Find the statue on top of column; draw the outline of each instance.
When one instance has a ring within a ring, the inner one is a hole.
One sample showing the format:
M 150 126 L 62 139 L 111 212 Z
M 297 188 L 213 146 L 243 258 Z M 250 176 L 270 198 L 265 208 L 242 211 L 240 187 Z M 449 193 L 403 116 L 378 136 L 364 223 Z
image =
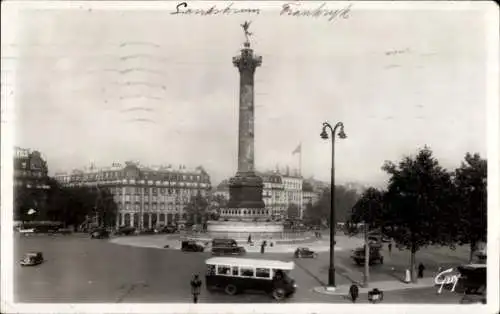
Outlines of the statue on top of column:
M 249 40 L 249 36 L 253 35 L 253 33 L 250 33 L 248 30 L 250 26 L 251 22 L 247 21 L 246 20 L 244 24 L 241 24 L 242 28 L 243 28 L 246 39 L 246 43 L 248 44 L 250 43 Z

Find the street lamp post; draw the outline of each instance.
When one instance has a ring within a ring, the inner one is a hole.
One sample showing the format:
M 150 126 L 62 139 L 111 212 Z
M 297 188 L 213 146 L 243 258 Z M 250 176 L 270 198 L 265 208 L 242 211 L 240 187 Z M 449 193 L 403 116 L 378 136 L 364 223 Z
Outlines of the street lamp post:
M 339 138 L 344 139 L 347 137 L 344 131 L 344 126 L 342 122 L 338 122 L 333 128 L 328 122 L 324 122 L 322 131 L 320 136 L 324 139 L 328 139 L 328 134 L 325 129 L 330 129 L 332 136 L 331 140 L 332 144 L 332 155 L 331 178 L 331 201 L 330 224 L 330 259 L 328 277 L 328 287 L 335 289 L 335 276 L 334 257 L 335 235 L 336 226 L 335 217 L 335 139 L 338 133 Z

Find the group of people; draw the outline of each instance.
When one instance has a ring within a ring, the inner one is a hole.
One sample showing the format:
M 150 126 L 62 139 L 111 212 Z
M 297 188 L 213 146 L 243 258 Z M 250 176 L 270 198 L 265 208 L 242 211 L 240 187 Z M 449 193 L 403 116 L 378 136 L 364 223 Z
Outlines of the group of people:
M 268 244 L 266 240 L 263 240 L 261 243 L 261 251 L 260 249 L 261 254 L 264 254 L 265 252 L 265 248 Z M 249 235 L 247 241 L 248 244 L 253 244 L 251 235 Z M 271 245 L 272 247 L 272 244 Z

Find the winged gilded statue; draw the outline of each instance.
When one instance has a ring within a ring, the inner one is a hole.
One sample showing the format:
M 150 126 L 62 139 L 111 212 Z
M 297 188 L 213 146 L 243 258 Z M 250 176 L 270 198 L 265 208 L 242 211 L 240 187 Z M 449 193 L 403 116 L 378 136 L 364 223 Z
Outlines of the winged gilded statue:
M 244 24 L 241 24 L 242 28 L 243 28 L 246 39 L 247 44 L 249 41 L 249 36 L 253 35 L 253 33 L 250 33 L 248 30 L 250 26 L 251 22 L 247 21 L 245 21 Z

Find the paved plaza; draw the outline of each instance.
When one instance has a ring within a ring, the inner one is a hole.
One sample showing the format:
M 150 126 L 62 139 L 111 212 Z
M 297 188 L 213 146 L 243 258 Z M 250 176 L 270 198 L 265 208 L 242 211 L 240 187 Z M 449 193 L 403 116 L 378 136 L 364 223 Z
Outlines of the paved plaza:
M 64 236 L 45 236 L 41 235 L 26 237 L 15 234 L 15 301 L 20 302 L 75 303 L 85 302 L 90 303 L 106 302 L 136 303 L 191 302 L 189 282 L 193 274 L 198 273 L 203 276 L 205 269 L 204 261 L 210 256 L 210 252 L 200 253 L 187 253 L 172 249 L 160 249 L 156 247 L 143 247 L 131 245 L 122 245 L 106 240 L 90 240 L 87 235 L 79 234 Z M 320 252 L 318 259 L 307 259 L 295 260 L 289 252 L 260 254 L 251 252 L 246 255 L 252 258 L 278 259 L 285 261 L 294 260 L 297 265 L 292 274 L 298 284 L 298 290 L 295 296 L 286 302 L 306 303 L 311 302 L 339 303 L 350 302 L 344 295 L 327 295 L 318 293 L 313 290 L 326 283 L 329 256 L 327 252 Z M 458 303 L 461 295 L 446 291 L 438 295 L 437 288 L 424 284 L 421 288 L 392 291 L 386 290 L 384 302 L 403 303 Z M 384 265 L 375 265 L 371 267 L 371 287 L 376 288 L 378 282 L 384 287 L 391 282 L 404 286 L 400 281 L 409 257 L 407 252 L 395 250 L 390 255 L 384 250 L 385 260 Z M 439 267 L 450 267 L 466 262 L 467 252 L 466 248 L 459 248 L 454 251 L 444 248 L 428 248 L 417 254 L 418 261 L 424 263 L 427 269 L 425 283 L 434 275 Z M 350 249 L 336 251 L 336 280 L 339 288 L 348 286 L 353 281 L 361 280 L 363 268 L 353 264 L 349 257 Z M 274 302 L 268 295 L 256 293 L 249 293 L 233 296 L 228 296 L 222 293 L 209 293 L 203 288 L 200 303 L 257 303 Z M 30 268 L 20 268 L 18 261 L 24 252 L 32 250 L 42 251 L 46 260 L 41 266 Z M 178 236 L 155 235 L 151 236 L 122 237 L 132 242 L 154 243 L 179 241 Z M 366 294 L 361 294 L 360 303 L 367 302 Z

